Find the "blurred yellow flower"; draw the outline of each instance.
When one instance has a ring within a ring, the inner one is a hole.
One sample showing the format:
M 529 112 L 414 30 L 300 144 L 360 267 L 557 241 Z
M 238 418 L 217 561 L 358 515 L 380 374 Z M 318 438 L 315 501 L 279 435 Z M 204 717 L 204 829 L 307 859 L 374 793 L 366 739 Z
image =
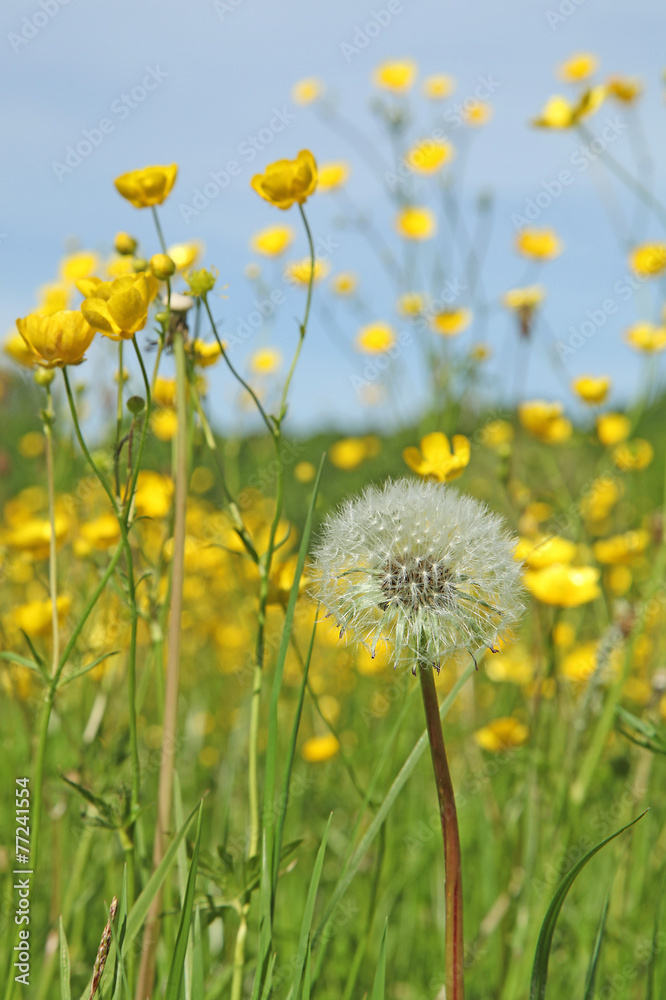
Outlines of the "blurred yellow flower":
M 431 328 L 437 333 L 447 336 L 455 336 L 459 334 L 469 327 L 472 319 L 472 313 L 470 309 L 463 307 L 445 309 L 440 311 L 431 316 L 430 321 Z
M 222 353 L 220 345 L 217 341 L 211 343 L 207 343 L 199 339 L 195 339 L 189 345 L 189 351 L 194 363 L 200 367 L 207 367 L 212 365 L 221 357 Z
M 646 440 L 637 438 L 617 445 L 613 450 L 612 457 L 615 466 L 622 471 L 640 471 L 646 468 L 651 462 L 654 456 L 653 446 Z
M 622 485 L 619 481 L 607 474 L 594 480 L 580 501 L 579 508 L 586 520 L 593 526 L 605 521 L 611 511 L 622 495 L 623 490 Z
M 650 542 L 650 533 L 643 529 L 634 530 L 595 542 L 593 548 L 594 554 L 597 561 L 604 565 L 633 565 L 637 559 L 643 555 Z
M 563 607 L 575 607 L 596 599 L 601 593 L 598 583 L 600 571 L 593 567 L 573 567 L 566 564 L 556 563 L 540 569 L 525 571 L 524 582 L 527 589 L 542 603 Z
M 599 64 L 599 60 L 594 54 L 587 52 L 579 52 L 574 54 L 564 62 L 560 64 L 557 70 L 557 74 L 562 81 L 569 83 L 578 83 L 586 80 L 596 72 Z
M 356 337 L 355 344 L 358 351 L 371 354 L 383 353 L 389 350 L 396 342 L 396 336 L 392 327 L 388 324 L 382 321 L 378 321 L 362 326 Z
M 280 351 L 274 348 L 267 347 L 256 350 L 252 355 L 250 359 L 250 369 L 254 374 L 263 375 L 271 374 L 277 371 L 281 364 L 282 358 Z
M 278 256 L 292 244 L 294 237 L 294 232 L 292 228 L 286 225 L 276 225 L 262 229 L 253 236 L 250 242 L 251 247 L 254 252 L 268 257 L 273 257 Z
M 450 444 L 447 436 L 440 432 L 433 432 L 424 436 L 420 442 L 420 449 L 412 446 L 403 449 L 403 459 L 410 468 L 420 476 L 444 482 L 448 482 L 459 477 L 469 463 L 471 451 L 469 440 L 463 435 L 453 435 Z
M 515 244 L 517 251 L 524 256 L 537 260 L 545 260 L 554 258 L 562 252 L 563 246 L 559 238 L 552 229 L 529 229 L 525 228 L 516 235 Z
M 1 543 L 12 549 L 25 553 L 35 559 L 39 560 L 48 558 L 50 545 L 51 531 L 49 520 L 23 514 L 9 528 L 0 535 Z M 68 517 L 62 513 L 57 512 L 55 518 L 55 533 L 56 543 L 58 547 L 64 542 L 70 527 L 70 522 Z M 7 518 L 7 507 L 4 514 Z
M 255 174 L 251 180 L 251 186 L 263 199 L 282 210 L 286 210 L 296 203 L 302 205 L 316 189 L 318 176 L 316 163 L 313 154 L 308 150 L 301 150 L 295 160 L 282 159 L 268 165 L 263 174 Z
M 152 401 L 155 406 L 162 407 L 173 408 L 176 404 L 176 383 L 174 378 L 168 378 L 164 376 L 158 376 L 155 380 L 152 395 Z
M 178 425 L 178 417 L 176 411 L 172 409 L 157 409 L 151 415 L 150 422 L 153 433 L 158 440 L 165 442 L 172 440 L 176 436 Z
M 604 577 L 605 584 L 610 593 L 617 597 L 623 596 L 630 590 L 633 580 L 633 576 L 631 571 L 627 566 L 619 565 L 613 565 L 605 572 Z
M 331 462 L 335 467 L 346 471 L 351 470 L 359 466 L 368 455 L 367 446 L 365 439 L 361 438 L 350 437 L 337 441 L 330 447 L 328 455 Z
M 666 267 L 666 244 L 662 243 L 641 244 L 630 252 L 629 263 L 631 268 L 637 275 L 647 278 L 660 274 Z
M 576 633 L 574 628 L 570 622 L 560 621 L 553 626 L 552 636 L 554 644 L 561 649 L 568 648 L 574 643 Z
M 559 671 L 562 676 L 576 683 L 586 682 L 596 670 L 599 647 L 599 642 L 595 639 L 578 645 L 563 658 Z
M 354 272 L 348 271 L 346 272 L 340 272 L 332 277 L 331 282 L 331 288 L 334 293 L 341 296 L 345 296 L 352 295 L 356 290 L 358 286 L 358 277 Z
M 403 93 L 409 90 L 413 84 L 417 73 L 416 64 L 410 60 L 388 60 L 377 66 L 373 72 L 373 81 L 376 86 L 395 93 Z
M 434 74 L 425 79 L 422 86 L 422 91 L 425 97 L 431 100 L 441 100 L 446 98 L 454 92 L 455 88 L 455 81 L 450 75 L 444 74 Z
M 105 267 L 105 275 L 110 279 L 121 277 L 130 274 L 136 274 L 134 266 L 135 259 L 130 256 L 115 255 L 107 260 Z
M 486 726 L 474 732 L 474 739 L 478 746 L 490 753 L 496 753 L 523 746 L 529 740 L 529 730 L 527 726 L 514 717 L 502 717 L 494 720 Z
M 189 294 L 195 297 L 200 296 L 204 297 L 213 289 L 219 275 L 217 269 L 213 268 L 209 270 L 202 268 L 197 270 L 185 272 L 183 276 L 189 287 Z
M 582 401 L 590 405 L 598 405 L 604 402 L 608 394 L 611 384 L 611 379 L 606 376 L 602 376 L 596 377 L 588 375 L 577 377 L 572 383 L 572 388 Z
M 291 95 L 294 102 L 299 105 L 307 105 L 312 103 L 320 98 L 324 91 L 324 85 L 318 78 L 310 77 L 297 82 L 292 88 Z
M 663 351 L 666 347 L 666 327 L 658 327 L 651 323 L 647 322 L 638 322 L 628 329 L 625 335 L 625 342 L 635 349 L 645 353 L 655 353 Z
M 121 231 L 116 234 L 114 241 L 114 249 L 120 256 L 132 256 L 135 254 L 138 244 L 137 240 L 127 232 Z
M 317 470 L 313 463 L 306 461 L 300 461 L 294 468 L 294 477 L 299 483 L 306 484 L 313 481 L 316 475 Z
M 324 279 L 328 274 L 330 270 L 330 263 L 326 260 L 319 260 L 315 259 L 313 271 L 311 259 L 312 258 L 308 257 L 301 260 L 291 262 L 285 267 L 284 276 L 287 281 L 297 285 L 305 286 L 309 284 L 311 276 L 313 274 L 313 282 L 316 283 Z
M 542 286 L 537 285 L 520 288 L 511 289 L 503 295 L 502 302 L 505 307 L 519 312 L 527 309 L 532 310 L 536 309 L 543 301 L 545 297 L 545 291 Z
M 97 269 L 99 262 L 98 255 L 92 251 L 79 251 L 68 255 L 63 258 L 60 264 L 60 276 L 63 281 L 69 284 L 74 284 L 81 279 L 89 276 Z
M 50 635 L 52 627 L 52 613 L 53 607 L 51 599 L 45 600 L 34 600 L 14 608 L 12 615 L 13 624 L 31 637 Z M 62 595 L 55 599 L 59 624 L 62 624 L 68 613 L 71 606 L 71 598 L 67 595 Z
M 135 496 L 135 504 L 137 515 L 141 517 L 158 518 L 164 517 L 170 511 L 174 488 L 173 480 L 169 477 L 149 470 L 141 470 L 137 478 L 137 486 Z
M 32 349 L 21 334 L 17 331 L 9 334 L 5 340 L 3 347 L 4 352 L 15 362 L 26 367 L 32 367 L 37 359 Z
M 17 328 L 27 346 L 33 353 L 38 364 L 46 368 L 61 367 L 80 364 L 95 335 L 95 330 L 79 311 L 69 311 L 65 310 L 48 317 L 34 313 L 16 321 Z
M 18 443 L 18 448 L 19 452 L 23 457 L 30 458 L 34 458 L 44 454 L 45 448 L 45 438 L 43 433 L 33 431 L 22 435 Z
M 174 263 L 178 272 L 182 272 L 192 267 L 200 258 L 203 254 L 205 249 L 204 244 L 198 240 L 174 244 L 168 248 L 167 253 Z
M 92 328 L 113 341 L 131 339 L 137 331 L 143 329 L 147 322 L 149 305 L 157 293 L 158 285 L 156 278 L 142 273 L 117 278 L 111 282 L 103 282 L 98 279 L 91 279 L 79 282 L 79 288 L 86 297 L 81 305 L 81 312 Z
M 497 419 L 489 422 L 481 428 L 479 435 L 479 439 L 482 444 L 491 448 L 502 448 L 512 442 L 515 434 L 513 426 L 507 420 Z
M 626 415 L 619 413 L 606 413 L 597 417 L 596 424 L 597 435 L 601 444 L 607 447 L 613 446 L 626 440 L 629 436 L 631 428 L 631 422 Z
M 80 534 L 88 545 L 102 551 L 116 545 L 120 538 L 120 531 L 117 518 L 111 513 L 106 513 L 92 521 L 81 523 L 79 527 Z
M 301 754 L 304 760 L 310 763 L 315 763 L 324 762 L 333 758 L 338 754 L 340 747 L 338 740 L 331 734 L 323 736 L 312 737 L 305 741 L 301 750 Z
M 176 164 L 150 166 L 125 173 L 116 178 L 114 183 L 118 192 L 136 208 L 152 207 L 163 203 L 173 188 L 177 176 L 178 168 Z
M 563 405 L 557 402 L 551 403 L 539 400 L 522 403 L 518 408 L 519 419 L 522 426 L 530 433 L 545 443 L 561 443 L 566 441 L 571 437 L 572 426 L 569 420 L 562 416 Z
M 351 167 L 346 161 L 337 161 L 320 164 L 318 170 L 318 181 L 317 190 L 321 192 L 326 193 L 336 189 L 344 185 L 349 178 Z
M 432 174 L 436 172 L 452 160 L 455 152 L 453 145 L 449 141 L 426 138 L 416 142 L 405 155 L 406 163 L 413 172 L 424 174 Z
M 518 644 L 510 645 L 505 651 L 487 654 L 484 660 L 485 672 L 492 681 L 497 683 L 504 682 L 521 685 L 530 683 L 534 676 L 534 663 L 532 658 L 525 647 Z
M 468 105 L 464 107 L 462 115 L 463 119 L 468 126 L 475 127 L 480 127 L 486 124 L 492 117 L 492 106 L 485 101 L 475 100 Z
M 401 210 L 397 215 L 395 224 L 398 234 L 405 239 L 418 240 L 424 240 L 432 238 L 436 232 L 436 219 L 431 210 L 425 207 L 409 206 Z
M 556 563 L 568 564 L 572 562 L 576 554 L 576 546 L 573 542 L 556 535 L 533 538 L 521 538 L 516 546 L 514 556 L 517 560 L 525 562 L 528 568 L 537 570 Z
M 398 313 L 403 316 L 416 316 L 422 313 L 425 309 L 427 305 L 427 295 L 417 292 L 408 292 L 400 296 L 397 301 L 396 306 Z
M 629 104 L 641 96 L 643 89 L 641 82 L 635 78 L 619 76 L 611 76 L 606 82 L 605 87 L 609 96 L 622 103 Z
M 469 352 L 471 359 L 480 363 L 484 361 L 489 360 L 492 355 L 492 348 L 488 344 L 481 342 L 472 345 Z
M 584 92 L 576 102 L 572 104 L 568 99 L 560 95 L 554 95 L 547 102 L 539 116 L 531 121 L 535 127 L 558 129 L 566 129 L 574 126 L 597 111 L 604 102 L 607 93 L 605 86 L 595 86 Z
M 63 311 L 68 309 L 70 301 L 70 288 L 64 284 L 60 283 L 53 283 L 42 286 L 39 290 L 37 311 L 44 315 L 52 315 L 57 312 Z

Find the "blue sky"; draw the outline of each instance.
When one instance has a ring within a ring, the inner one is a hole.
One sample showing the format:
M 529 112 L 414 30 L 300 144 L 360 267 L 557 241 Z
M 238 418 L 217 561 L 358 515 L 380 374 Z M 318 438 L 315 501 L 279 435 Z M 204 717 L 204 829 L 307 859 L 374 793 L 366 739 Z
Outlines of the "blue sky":
M 289 96 L 293 82 L 313 74 L 321 78 L 345 115 L 388 160 L 391 152 L 370 109 L 372 67 L 386 58 L 413 57 L 423 75 L 447 71 L 458 81 L 453 105 L 473 94 L 480 83 L 492 81 L 493 120 L 475 136 L 466 160 L 462 204 L 469 221 L 479 192 L 493 192 L 493 229 L 483 276 L 490 301 L 526 278 L 526 267 L 511 249 L 517 217 L 540 195 L 539 226 L 554 226 L 566 245 L 565 252 L 538 276 L 548 289 L 545 335 L 565 341 L 587 321 L 596 328 L 556 374 L 538 348 L 532 358 L 525 393 L 563 399 L 577 412 L 563 384 L 582 372 L 611 374 L 618 402 L 637 390 L 641 361 L 621 341 L 622 330 L 636 319 L 654 319 L 658 298 L 654 285 L 625 293 L 626 256 L 599 197 L 616 197 L 636 236 L 663 238 L 655 222 L 635 215 L 632 202 L 594 162 L 582 169 L 578 137 L 531 129 L 527 124 L 551 93 L 563 90 L 553 75 L 557 64 L 576 50 L 593 50 L 601 59 L 601 74 L 638 75 L 647 86 L 639 117 L 656 163 L 657 191 L 665 195 L 661 166 L 665 107 L 662 81 L 666 9 L 655 0 L 630 5 L 616 0 L 515 0 L 442 5 L 434 0 L 394 0 L 389 18 L 386 3 L 244 0 L 179 3 L 171 1 L 10 0 L 2 6 L 3 129 L 0 306 L 3 330 L 33 306 L 36 286 L 53 279 L 66 244 L 108 250 L 119 228 L 135 233 L 149 252 L 156 250 L 150 217 L 122 201 L 111 183 L 118 173 L 151 163 L 179 163 L 178 183 L 161 213 L 168 242 L 201 237 L 207 246 L 205 263 L 216 265 L 226 290 L 214 309 L 228 334 L 252 313 L 255 294 L 244 276 L 253 231 L 286 220 L 300 232 L 292 256 L 304 256 L 306 246 L 295 211 L 286 216 L 259 199 L 249 186 L 250 177 L 269 162 L 310 147 L 320 161 L 348 158 L 354 170 L 347 190 L 397 252 L 400 244 L 392 231 L 392 208 L 375 175 L 341 139 Z M 424 372 L 414 350 L 405 350 L 398 363 L 398 410 L 363 408 L 353 387 L 364 361 L 349 348 L 359 324 L 374 316 L 400 325 L 392 309 L 396 294 L 359 235 L 337 224 L 340 208 L 331 195 L 313 198 L 307 209 L 315 237 L 330 249 L 332 270 L 359 270 L 365 313 L 336 312 L 333 326 L 317 305 L 291 399 L 292 426 L 381 427 L 417 412 L 424 392 Z M 612 135 L 607 149 L 633 172 L 642 153 L 634 115 L 609 103 L 589 124 L 592 135 Z M 487 378 L 489 389 L 506 401 L 514 382 L 515 338 L 506 316 L 494 309 L 487 335 L 494 352 Z M 274 320 L 234 350 L 241 367 L 255 348 L 269 343 L 290 354 L 303 295 L 290 291 Z M 232 385 L 218 368 L 209 369 L 212 411 L 221 426 L 236 421 Z M 240 172 L 194 216 L 184 209 L 216 174 L 221 179 L 230 161 L 240 162 Z M 55 165 L 104 119 L 111 124 L 91 153 L 65 173 Z M 104 376 L 115 363 L 109 343 L 101 343 L 76 376 L 89 382 Z M 413 135 L 429 134 L 436 116 L 415 91 Z M 548 202 L 562 170 L 571 172 L 574 181 Z M 279 276 L 270 265 L 265 272 L 268 288 L 284 288 Z M 316 293 L 330 306 L 331 295 L 323 288 Z M 383 20 L 379 30 L 364 27 Z

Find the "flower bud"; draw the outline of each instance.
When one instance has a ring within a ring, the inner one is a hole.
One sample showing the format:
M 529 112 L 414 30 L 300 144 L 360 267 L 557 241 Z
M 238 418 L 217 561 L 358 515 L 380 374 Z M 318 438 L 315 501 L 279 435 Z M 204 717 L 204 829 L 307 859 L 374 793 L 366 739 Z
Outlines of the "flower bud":
M 157 254 L 150 258 L 150 270 L 153 275 L 160 280 L 166 280 L 172 276 L 175 272 L 176 266 L 173 260 L 167 254 Z
M 145 403 L 144 399 L 139 396 L 132 396 L 127 401 L 127 409 L 134 415 L 138 415 L 144 409 Z
M 132 255 L 135 253 L 137 246 L 137 240 L 129 234 L 125 232 L 120 232 L 116 234 L 114 242 L 114 248 L 116 252 L 122 255 Z
M 55 377 L 55 370 L 42 368 L 35 372 L 33 377 L 36 384 L 46 389 L 53 381 Z
M 135 272 L 142 272 L 148 270 L 148 261 L 144 258 L 140 258 L 136 257 L 133 261 L 133 268 Z

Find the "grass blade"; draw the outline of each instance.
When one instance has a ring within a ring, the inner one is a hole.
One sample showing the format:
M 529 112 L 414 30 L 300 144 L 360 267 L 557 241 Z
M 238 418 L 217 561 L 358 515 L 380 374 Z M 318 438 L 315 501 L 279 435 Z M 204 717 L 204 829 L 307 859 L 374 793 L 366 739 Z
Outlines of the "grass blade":
M 552 899 L 541 927 L 536 949 L 529 994 L 530 1000 L 545 1000 L 546 985 L 548 972 L 548 965 L 554 932 L 561 909 L 568 892 L 576 878 L 591 858 L 609 843 L 640 820 L 647 810 L 631 822 L 602 841 L 584 855 L 570 870 L 561 881 Z
M 199 812 L 196 836 L 193 853 L 176 941 L 166 987 L 165 1000 L 178 1000 L 182 984 L 186 954 L 192 917 L 202 825 L 203 811 L 203 800 L 199 806 Z
M 70 958 L 64 925 L 61 915 L 59 921 L 59 958 L 60 972 L 61 994 L 61 1000 L 71 1000 L 71 989 Z
M 377 968 L 374 981 L 370 1000 L 384 1000 L 385 996 L 386 957 L 386 950 L 388 921 L 388 917 L 385 922 L 381 945 L 379 955 Z
M 594 1000 L 595 990 L 595 986 L 602 941 L 604 936 L 606 920 L 609 906 L 609 896 L 607 895 L 597 933 L 594 947 L 586 978 L 584 1000 Z
M 332 819 L 332 814 L 328 821 L 316 859 L 311 878 L 301 925 L 301 930 L 296 954 L 293 965 L 294 969 L 293 983 L 291 994 L 292 1000 L 298 1000 L 303 969 L 311 943 L 311 932 L 316 898 L 324 860 L 326 845 Z

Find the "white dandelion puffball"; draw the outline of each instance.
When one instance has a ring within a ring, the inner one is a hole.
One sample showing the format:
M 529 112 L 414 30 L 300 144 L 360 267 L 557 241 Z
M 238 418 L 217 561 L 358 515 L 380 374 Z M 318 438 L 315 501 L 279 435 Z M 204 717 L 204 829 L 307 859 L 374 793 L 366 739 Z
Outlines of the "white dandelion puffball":
M 508 534 L 501 518 L 477 501 L 440 482 L 403 479 L 369 487 L 327 517 L 314 555 L 317 597 L 344 634 L 369 648 L 373 655 L 379 642 L 393 646 L 396 663 L 428 662 L 438 667 L 444 659 L 464 649 L 472 655 L 485 646 L 492 647 L 508 634 L 522 612 L 521 564 L 514 559 L 515 540 Z

